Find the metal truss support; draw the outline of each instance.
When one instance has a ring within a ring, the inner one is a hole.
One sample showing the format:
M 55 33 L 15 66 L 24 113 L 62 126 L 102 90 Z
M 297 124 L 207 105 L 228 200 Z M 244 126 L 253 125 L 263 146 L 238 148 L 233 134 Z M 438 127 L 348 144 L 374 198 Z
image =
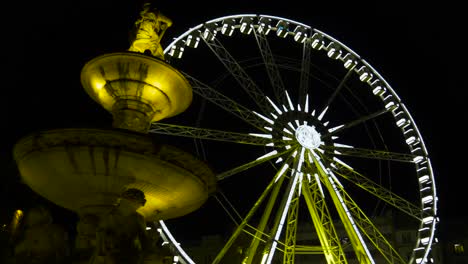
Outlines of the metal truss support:
M 281 103 L 286 103 L 285 92 L 286 90 L 276 63 L 275 63 L 273 55 L 268 42 L 266 34 L 257 33 L 257 31 L 253 30 L 260 52 L 270 80 L 276 99 Z
M 396 161 L 403 162 L 409 162 L 414 163 L 414 159 L 418 156 L 416 155 L 378 150 L 358 148 L 334 147 L 323 146 L 323 149 L 331 154 L 337 155 L 341 155 L 357 157 L 362 158 L 368 158 L 386 160 Z
M 338 169 L 333 171 L 338 175 L 351 182 L 388 204 L 414 218 L 420 221 L 424 215 L 423 214 L 421 209 L 417 206 L 401 197 L 389 190 L 372 181 L 366 177 L 351 169 L 341 165 L 335 164 Z
M 284 253 L 283 258 L 283 264 L 294 264 L 295 254 L 296 241 L 297 225 L 299 209 L 300 192 L 301 186 L 301 180 L 302 176 L 300 176 L 290 203 L 288 213 L 286 224 L 285 243 Z
M 351 213 L 356 224 L 359 228 L 367 237 L 374 246 L 375 249 L 380 252 L 382 256 L 386 259 L 388 264 L 394 264 L 398 263 L 402 264 L 406 263 L 403 259 L 381 232 L 377 228 L 364 213 L 345 191 L 341 185 L 336 185 L 339 190 L 347 207 Z
M 264 234 L 265 228 L 267 224 L 278 196 L 280 189 L 285 177 L 280 177 L 277 182 L 271 194 L 268 202 L 258 225 L 256 233 L 249 247 L 246 255 L 242 263 L 245 264 L 249 264 L 253 263 L 254 258 L 256 254 L 262 234 Z
M 334 204 L 343 225 L 349 237 L 358 261 L 359 263 L 364 264 L 375 264 L 375 263 L 358 228 L 355 223 L 354 220 L 349 211 L 346 204 L 344 203 L 342 195 L 326 167 L 325 167 L 316 154 L 312 152 L 312 158 L 321 180 L 328 191 Z
M 309 180 L 307 179 L 303 179 L 302 192 L 304 197 L 316 231 L 319 239 L 324 256 L 328 264 L 346 264 L 347 261 L 338 236 L 337 235 L 335 228 L 326 204 L 324 195 L 321 191 L 320 182 L 314 179 Z
M 260 206 L 266 198 L 271 190 L 275 185 L 276 183 L 275 181 L 276 177 L 274 177 L 267 187 L 265 189 L 259 198 L 236 229 L 231 236 L 224 246 L 222 250 L 221 250 L 213 261 L 212 264 L 216 264 L 220 263 L 224 256 L 237 238 L 241 233 L 247 225 L 250 220 L 255 214 L 256 211 Z
M 303 43 L 303 53 L 301 63 L 301 73 L 300 80 L 299 95 L 298 102 L 302 102 L 302 100 L 307 97 L 306 96 L 308 92 L 309 85 L 310 67 L 310 60 L 312 48 L 311 45 L 312 40 L 308 39 Z
M 193 91 L 202 97 L 218 106 L 228 112 L 238 117 L 254 127 L 258 128 L 262 131 L 267 131 L 264 127 L 265 121 L 261 119 L 257 116 L 252 111 L 245 107 L 237 103 L 231 99 L 217 91 L 217 90 L 189 75 L 185 73 L 183 74 L 191 84 Z
M 270 108 L 265 95 L 262 90 L 258 87 L 248 75 L 245 71 L 233 57 L 217 39 L 211 41 L 207 41 L 206 39 L 202 38 L 207 45 L 213 52 L 216 56 L 223 64 L 244 90 L 252 99 L 264 113 L 270 112 Z
M 193 127 L 170 124 L 156 122 L 151 124 L 149 131 L 151 133 L 163 134 L 175 136 L 190 137 L 188 138 L 211 140 L 229 142 L 233 143 L 253 145 L 264 146 L 269 143 L 271 143 L 271 139 L 263 138 L 241 133 L 231 132 Z

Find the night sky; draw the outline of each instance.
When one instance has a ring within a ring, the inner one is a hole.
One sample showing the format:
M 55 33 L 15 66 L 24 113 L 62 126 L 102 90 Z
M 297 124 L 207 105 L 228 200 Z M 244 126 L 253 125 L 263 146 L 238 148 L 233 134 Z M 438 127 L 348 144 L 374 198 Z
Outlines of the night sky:
M 199 3 L 186 4 L 174 1 L 160 1 L 157 5 L 162 12 L 173 20 L 175 24 L 167 31 L 163 41 L 165 45 L 188 29 L 208 20 L 227 15 L 255 13 L 286 17 L 318 29 L 336 38 L 367 60 L 391 85 L 406 105 L 419 127 L 431 158 L 439 194 L 441 222 L 448 217 L 458 218 L 467 217 L 466 176 L 464 158 L 466 150 L 465 130 L 461 125 L 466 122 L 466 82 L 457 67 L 466 63 L 462 59 L 464 45 L 454 36 L 462 19 L 443 8 L 436 17 L 430 12 L 414 9 L 409 10 L 394 6 L 361 6 L 365 10 L 351 9 L 325 4 L 305 8 L 296 1 L 258 1 L 254 4 L 241 1 L 232 5 Z M 6 223 L 14 209 L 27 207 L 40 199 L 19 183 L 19 175 L 12 157 L 12 148 L 16 141 L 28 133 L 43 129 L 67 127 L 94 127 L 111 126 L 111 117 L 85 93 L 80 84 L 80 72 L 85 63 L 96 56 L 106 53 L 126 50 L 128 46 L 128 33 L 140 10 L 140 4 L 133 1 L 40 1 L 34 3 L 22 2 L 3 8 L 1 22 L 2 36 L 0 57 L 2 88 L 0 109 L 3 117 L 0 145 L 0 162 L 2 169 L 0 191 L 1 221 Z M 56 208 L 58 218 L 67 219 L 74 216 Z

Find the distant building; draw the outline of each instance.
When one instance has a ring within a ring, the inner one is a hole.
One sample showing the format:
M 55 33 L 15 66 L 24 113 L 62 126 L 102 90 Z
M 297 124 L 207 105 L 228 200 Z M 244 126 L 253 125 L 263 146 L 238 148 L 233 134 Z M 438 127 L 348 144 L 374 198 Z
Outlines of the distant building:
M 443 253 L 443 257 L 444 263 L 449 264 L 468 264 L 468 225 L 466 219 L 461 219 L 447 218 L 443 220 L 444 224 L 441 228 L 441 237 L 439 247 L 442 248 Z
M 376 217 L 372 218 L 372 222 L 378 229 L 389 241 L 406 261 L 408 261 L 415 246 L 417 237 L 417 230 L 414 229 L 414 223 L 407 228 L 408 220 L 402 221 L 397 217 L 389 215 Z M 466 254 L 465 248 L 468 244 L 468 229 L 465 223 L 465 232 L 453 236 L 448 244 L 435 243 L 432 248 L 430 258 L 432 262 L 428 263 L 443 264 L 468 264 L 468 254 Z M 203 236 L 201 242 L 190 241 L 185 243 L 185 249 L 197 264 L 210 264 L 225 244 L 225 239 L 220 235 Z M 241 235 L 239 239 L 233 245 L 223 260 L 223 263 L 241 263 L 242 258 L 246 245 L 250 242 L 248 235 Z M 301 224 L 297 228 L 296 240 L 298 245 L 321 245 L 312 225 Z M 341 222 L 337 221 L 335 224 L 336 231 L 342 243 L 349 264 L 359 264 L 356 258 L 353 258 L 354 252 L 347 236 L 346 231 Z M 317 264 L 327 264 L 322 254 L 303 254 L 296 250 L 295 263 L 300 264 L 312 263 Z M 388 263 L 373 245 L 367 245 L 376 263 Z M 282 263 L 282 254 L 278 253 L 275 257 L 273 263 Z

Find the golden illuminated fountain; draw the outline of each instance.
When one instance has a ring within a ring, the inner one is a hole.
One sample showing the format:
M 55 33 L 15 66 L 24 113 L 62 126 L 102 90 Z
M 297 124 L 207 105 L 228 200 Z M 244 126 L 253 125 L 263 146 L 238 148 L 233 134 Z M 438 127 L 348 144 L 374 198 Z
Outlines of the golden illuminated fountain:
M 149 221 L 179 217 L 198 209 L 206 200 L 209 194 L 215 187 L 215 177 L 209 167 L 193 156 L 172 146 L 158 143 L 148 136 L 147 132 L 151 123 L 183 112 L 192 102 L 192 88 L 182 74 L 166 62 L 159 42 L 166 29 L 171 25 L 171 21 L 158 12 L 154 13 L 145 9 L 142 13 L 142 18 L 137 22 L 138 28 L 136 37 L 128 51 L 102 55 L 88 62 L 82 69 L 81 80 L 83 87 L 90 96 L 113 115 L 113 129 L 72 128 L 37 132 L 20 140 L 14 148 L 14 155 L 23 181 L 37 193 L 58 205 L 78 213 L 80 216 L 92 214 L 99 215 L 114 204 L 122 192 L 129 188 L 135 188 L 144 192 L 147 202 L 138 211 Z

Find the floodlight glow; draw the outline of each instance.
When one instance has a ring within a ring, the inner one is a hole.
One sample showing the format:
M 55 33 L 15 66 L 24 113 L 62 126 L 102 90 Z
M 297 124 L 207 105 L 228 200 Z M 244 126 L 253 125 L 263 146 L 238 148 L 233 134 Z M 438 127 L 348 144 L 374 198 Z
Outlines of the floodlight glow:
M 283 131 L 287 133 L 292 135 L 293 133 L 286 128 L 283 128 Z
M 303 174 L 304 173 L 300 172 L 299 179 L 298 195 L 300 198 L 301 194 L 302 186 L 303 177 Z
M 280 116 L 282 113 L 282 112 L 273 102 L 270 98 L 266 96 L 267 101 L 270 103 L 277 112 Z
M 305 107 L 304 111 L 307 112 L 309 111 L 309 107 L 308 94 L 306 94 Z
M 270 127 L 265 126 L 264 128 L 269 131 L 272 131 L 272 128 Z
M 283 161 L 283 159 L 284 158 L 280 157 L 274 162 L 277 163 L 281 163 L 279 162 Z
M 264 146 L 273 147 L 274 145 L 274 143 L 272 142 L 269 143 Z
M 332 144 L 336 147 L 351 148 L 355 148 L 353 146 L 349 145 L 348 145 L 337 143 Z
M 316 181 L 319 188 L 319 190 L 322 195 L 323 198 L 325 196 L 324 193 L 319 177 L 317 173 L 314 173 L 314 176 Z
M 328 105 L 322 112 L 319 116 L 318 119 L 318 120 L 322 121 L 321 120 L 327 111 L 328 109 Z
M 327 167 L 327 172 L 329 176 L 331 176 L 336 183 L 341 187 L 343 187 L 343 186 L 334 173 L 328 168 Z
M 271 263 L 276 247 L 276 241 L 278 240 L 283 228 L 284 222 L 286 218 L 287 214 L 291 201 L 293 195 L 295 190 L 298 179 L 299 173 L 295 173 L 292 185 L 288 195 L 286 204 L 283 210 L 278 227 L 274 239 L 274 241 L 271 248 L 270 247 L 269 255 L 267 263 Z
M 316 116 L 315 115 L 316 110 L 314 109 L 311 114 L 312 116 Z
M 290 109 L 294 111 L 294 107 L 287 91 L 285 91 L 286 96 L 290 107 Z
M 297 105 L 297 110 L 300 111 L 302 111 L 301 108 L 300 104 Z
M 289 164 L 288 163 L 284 163 L 284 164 L 278 173 L 278 175 L 276 179 L 275 180 L 275 184 L 278 180 L 285 172 L 289 167 Z
M 283 140 L 293 140 L 291 138 L 283 136 L 282 139 Z
M 271 134 L 261 134 L 253 133 L 249 133 L 249 135 L 259 137 L 266 138 L 270 138 L 271 140 L 272 136 Z
M 275 122 L 270 119 L 254 111 L 252 111 L 252 112 L 267 122 L 273 125 L 274 123 Z
M 333 161 L 334 160 L 339 163 L 348 168 L 352 170 L 354 170 L 353 168 L 344 162 L 339 159 L 335 157 L 333 157 Z M 335 152 L 337 152 L 336 149 Z
M 292 123 L 290 122 L 286 123 L 288 124 L 288 126 L 292 128 L 292 130 L 296 131 L 294 130 L 296 130 Z
M 323 124 L 325 127 L 328 126 L 329 122 L 330 121 L 327 121 Z
M 298 166 L 297 170 L 300 171 L 301 171 L 302 165 L 303 167 L 304 158 L 305 148 L 301 148 L 301 152 L 299 158 Z
M 295 121 L 296 124 L 299 128 L 300 124 L 299 120 L 295 120 Z
M 271 113 L 269 114 L 275 119 L 279 118 L 275 115 L 276 114 Z
M 274 150 L 264 155 L 257 158 L 256 160 L 260 160 L 266 158 L 270 156 L 276 155 L 278 153 L 277 150 Z
M 344 127 L 344 125 L 340 125 L 338 126 L 337 126 L 328 130 L 329 133 L 330 131 L 330 133 L 336 130 L 342 128 L 340 127 Z
M 314 163 L 314 162 L 310 153 L 309 151 L 308 153 L 309 161 L 311 164 Z

